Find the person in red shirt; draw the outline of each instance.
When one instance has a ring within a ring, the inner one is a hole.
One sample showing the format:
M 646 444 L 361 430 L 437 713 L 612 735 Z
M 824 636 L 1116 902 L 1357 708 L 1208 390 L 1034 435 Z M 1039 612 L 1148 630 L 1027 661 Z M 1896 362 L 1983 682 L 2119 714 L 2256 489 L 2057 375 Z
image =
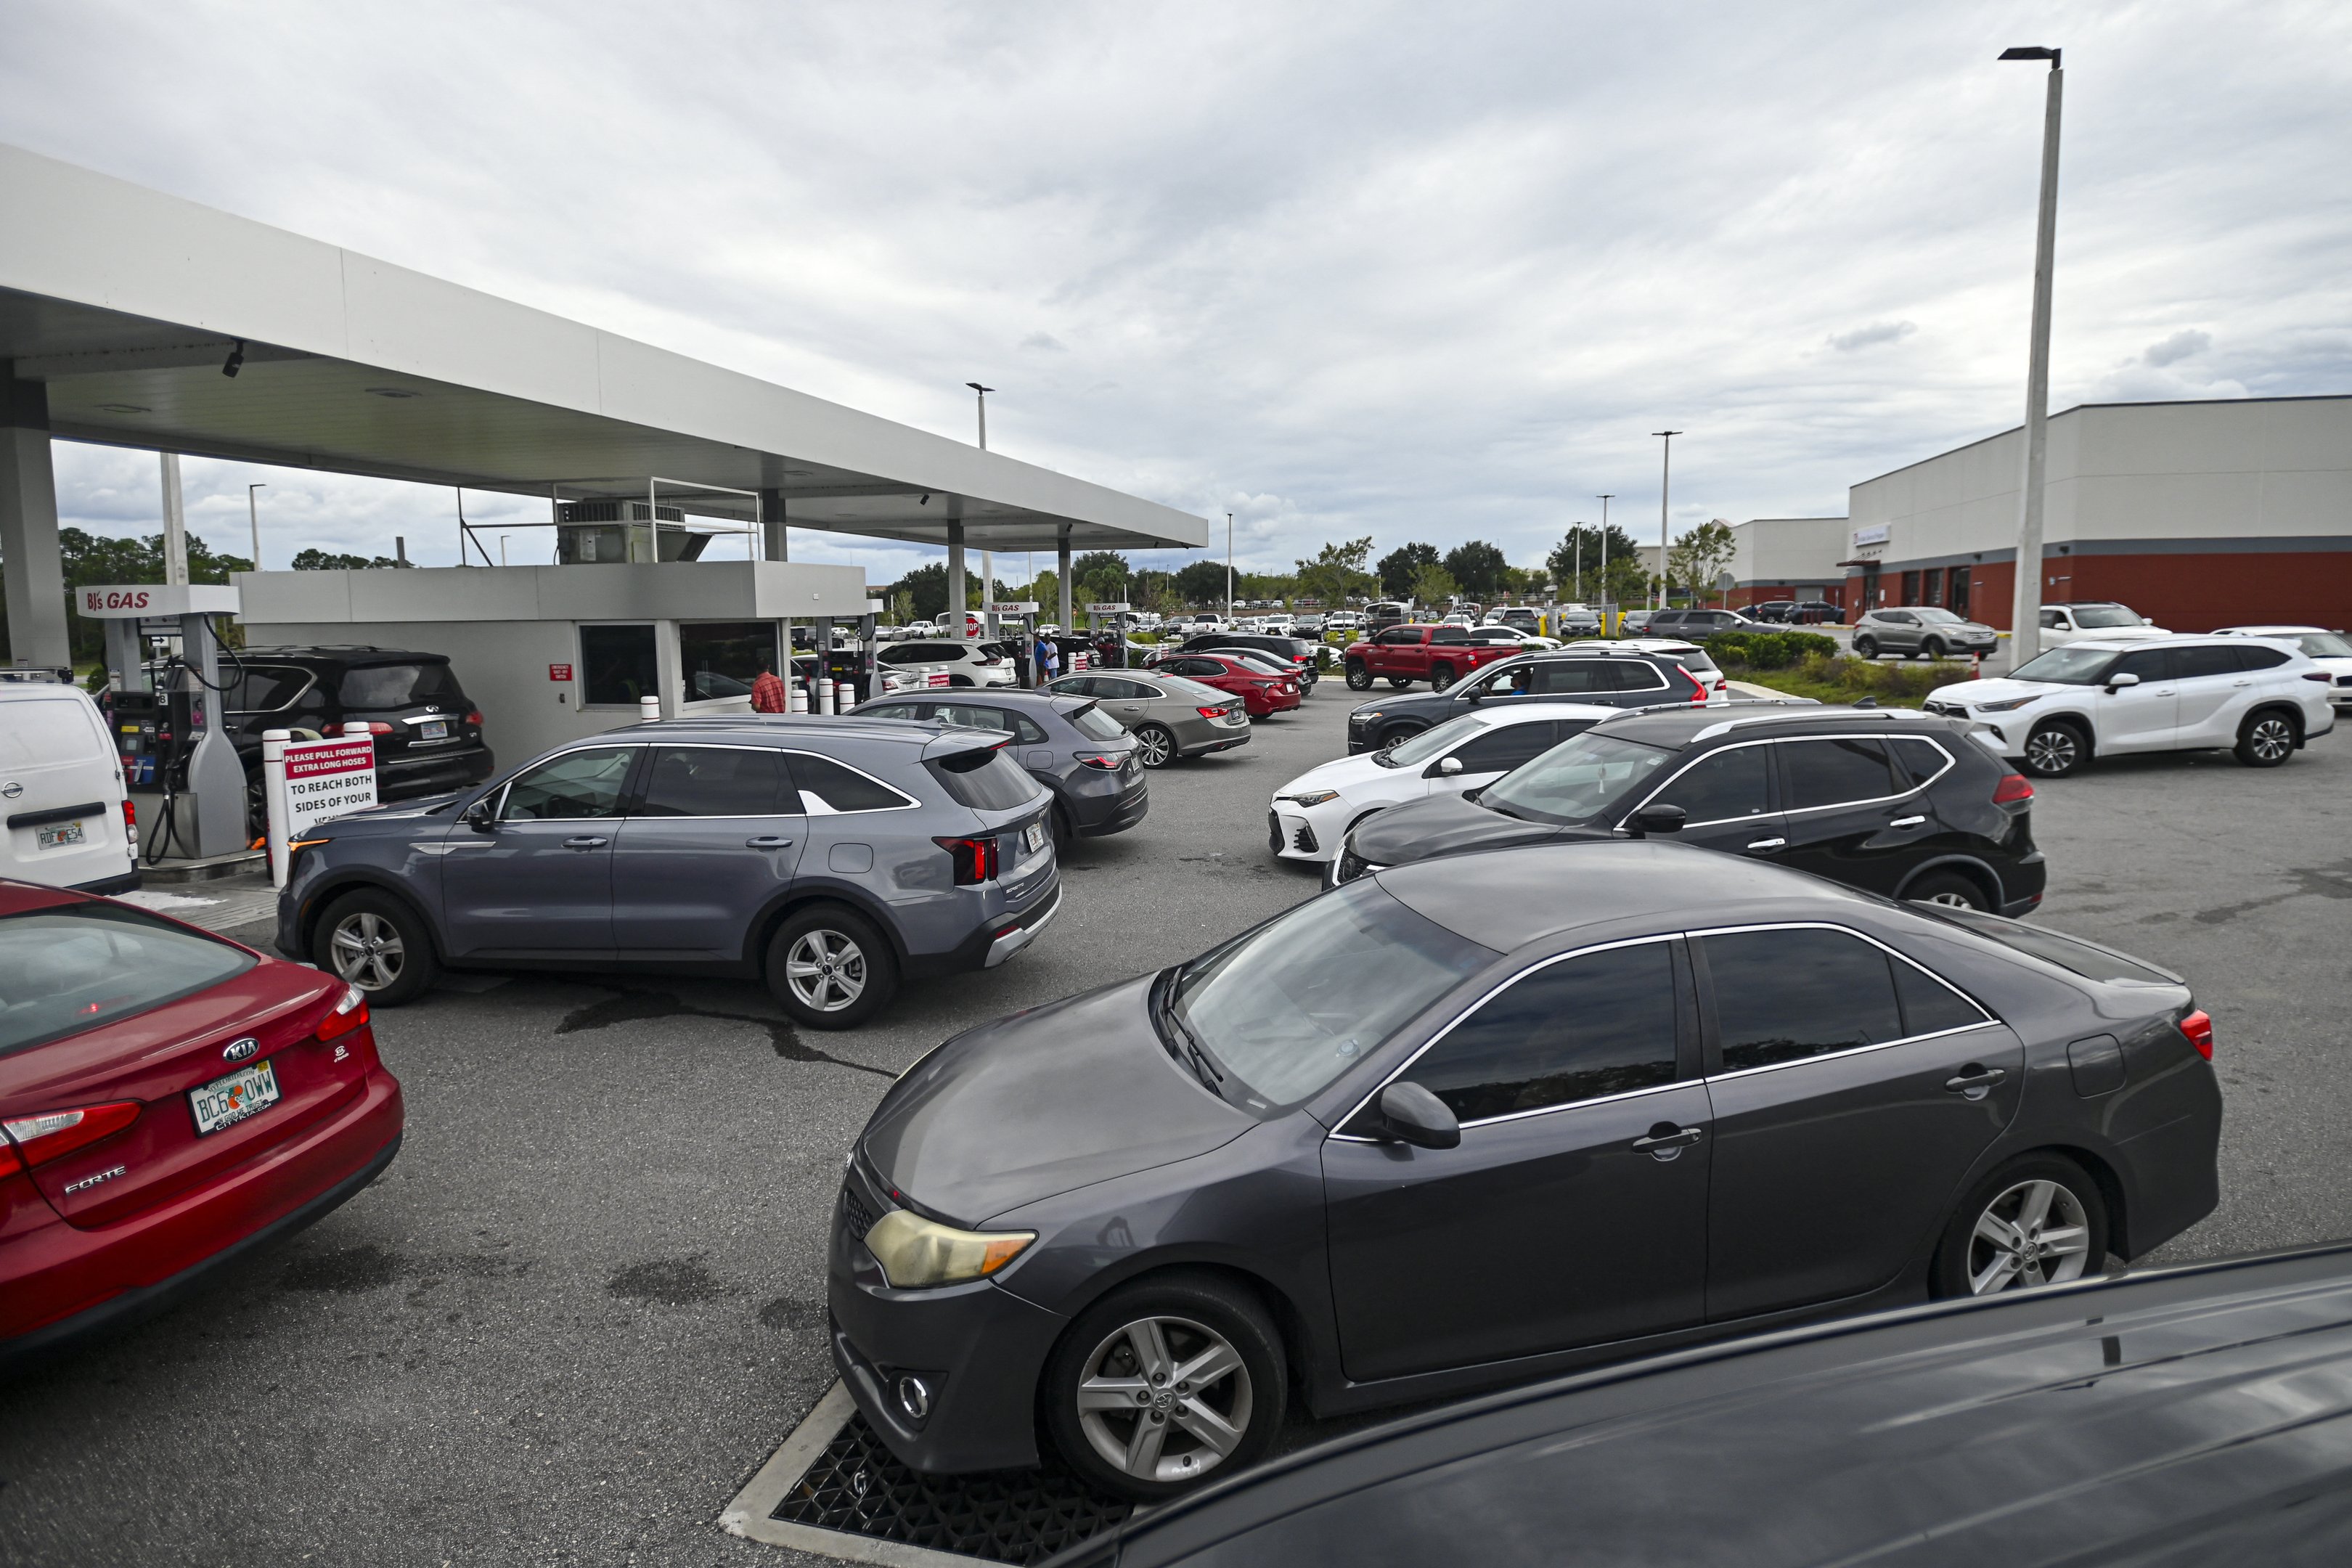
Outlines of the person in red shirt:
M 788 693 L 783 683 L 764 660 L 761 670 L 753 683 L 751 699 L 753 710 L 765 713 L 785 713 L 789 711 Z

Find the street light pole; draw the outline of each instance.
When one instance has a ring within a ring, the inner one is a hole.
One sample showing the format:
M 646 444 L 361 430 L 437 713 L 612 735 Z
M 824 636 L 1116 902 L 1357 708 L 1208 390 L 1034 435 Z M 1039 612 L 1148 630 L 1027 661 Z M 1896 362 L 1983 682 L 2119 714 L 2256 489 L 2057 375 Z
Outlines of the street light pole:
M 1597 496 L 1602 502 L 1602 515 L 1600 532 L 1601 552 L 1599 571 L 1601 574 L 1599 597 L 1604 604 L 1607 600 L 1608 591 L 1605 574 L 1609 523 L 1609 503 L 1613 498 L 1613 492 L 1607 492 Z
M 1659 579 L 1655 607 L 1663 608 L 1664 605 L 1665 575 L 1665 563 L 1669 513 L 1671 439 L 1683 431 L 1669 430 L 1652 433 L 1664 438 L 1664 457 L 1662 461 L 1661 531 L 1661 548 Z
M 1234 513 L 1229 510 L 1228 515 L 1227 607 L 1226 618 L 1229 623 L 1234 619 Z
M 2047 410 L 2057 184 L 2063 84 L 2062 50 L 2053 47 L 2026 47 L 2004 50 L 2001 60 L 2045 59 L 2049 62 L 2041 172 L 2025 426 L 2025 446 L 2017 549 L 2011 661 L 2012 670 L 2038 654 L 2042 581 L 2042 560 L 2047 445 Z
M 249 523 L 254 570 L 257 572 L 261 569 L 261 560 L 258 539 L 257 518 L 257 508 L 255 493 L 261 488 L 267 488 L 267 483 L 249 483 L 248 492 Z
M 994 595 L 993 559 L 992 550 L 983 548 L 981 553 L 981 572 L 982 582 L 982 624 L 984 636 L 992 639 L 997 629 L 994 618 L 987 608 Z M 978 422 L 978 446 L 982 451 L 987 450 L 985 406 L 985 397 L 992 390 L 976 382 L 965 384 L 976 392 Z M 961 641 L 965 625 L 963 605 L 957 605 L 957 639 Z

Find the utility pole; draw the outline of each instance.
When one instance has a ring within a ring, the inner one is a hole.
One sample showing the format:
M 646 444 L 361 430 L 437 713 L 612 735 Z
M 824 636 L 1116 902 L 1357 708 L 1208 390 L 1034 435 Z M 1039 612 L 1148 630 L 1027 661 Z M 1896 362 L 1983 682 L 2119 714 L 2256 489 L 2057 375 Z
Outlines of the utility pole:
M 982 623 L 984 636 L 992 638 L 996 630 L 995 619 L 986 606 L 994 600 L 993 551 L 983 547 L 981 555 L 981 573 L 982 579 Z M 981 450 L 987 451 L 985 397 L 992 390 L 976 382 L 965 384 L 976 392 L 978 422 L 978 446 Z M 960 605 L 956 606 L 958 640 L 961 640 L 965 609 Z
M 268 488 L 266 482 L 248 484 L 248 499 L 250 540 L 254 570 L 257 572 L 261 569 L 261 557 L 258 540 L 257 492 L 259 488 Z
M 1665 561 L 1669 516 L 1671 438 L 1683 431 L 1667 430 L 1652 434 L 1664 438 L 1664 457 L 1662 461 L 1661 530 L 1661 547 L 1659 578 L 1654 608 L 1663 608 L 1664 604 L 1665 576 Z
M 1601 557 L 1600 565 L 1601 580 L 1598 599 L 1605 603 L 1609 597 L 1605 576 L 1606 563 L 1607 538 L 1609 527 L 1609 504 L 1613 496 L 1613 491 L 1597 496 L 1602 502 L 1602 515 L 1601 526 Z
M 2049 62 L 2040 185 L 2024 437 L 2025 441 L 2016 562 L 2010 668 L 2013 670 L 2038 654 L 2042 594 L 2047 444 L 2047 407 L 2063 79 L 2061 49 L 2029 46 L 2004 50 L 2000 60 L 2045 59 Z
M 1226 618 L 1229 623 L 1234 618 L 1234 512 L 1228 511 L 1227 609 Z
M 163 517 L 165 584 L 184 586 L 190 579 L 181 470 L 177 453 L 160 453 L 162 500 Z

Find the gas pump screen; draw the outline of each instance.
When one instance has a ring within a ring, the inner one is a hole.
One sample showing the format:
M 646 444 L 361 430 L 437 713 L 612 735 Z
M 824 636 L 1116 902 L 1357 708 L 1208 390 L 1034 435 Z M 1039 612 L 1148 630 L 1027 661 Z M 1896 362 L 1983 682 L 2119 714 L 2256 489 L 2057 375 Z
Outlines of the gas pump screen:
M 374 747 L 371 738 L 352 738 L 287 743 L 284 757 L 287 837 L 298 838 L 317 823 L 377 805 Z

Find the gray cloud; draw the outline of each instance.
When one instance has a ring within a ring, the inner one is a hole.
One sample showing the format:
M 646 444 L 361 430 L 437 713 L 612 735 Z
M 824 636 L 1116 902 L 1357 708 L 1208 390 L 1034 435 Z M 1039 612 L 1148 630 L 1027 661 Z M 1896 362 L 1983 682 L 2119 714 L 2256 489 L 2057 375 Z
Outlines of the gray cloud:
M 2211 335 L 2200 331 L 2185 329 L 2146 349 L 2142 358 L 2147 365 L 2161 368 L 2204 353 L 2212 346 Z
M 418 3 L 315 13 L 299 25 L 223 0 L 171 7 L 0 0 L 0 137 L 951 436 L 970 434 L 969 380 L 990 382 L 992 447 L 1216 518 L 1235 510 L 1244 562 L 1276 566 L 1337 537 L 1492 539 L 1526 563 L 1613 490 L 1615 521 L 1656 526 L 1657 428 L 1676 427 L 1674 522 L 1841 510 L 1847 484 L 2015 423 L 2022 389 L 2042 79 L 1990 58 L 2013 35 L 2061 37 L 2071 63 L 2053 398 L 2352 391 L 2352 162 L 2341 158 L 2352 9 L 2315 3 L 2117 8 L 2088 0 L 1940 10 L 1826 0 L 1795 16 L 1715 0 L 1652 10 L 1470 0 L 1447 7 L 1157 1 L 1117 6 L 639 7 L 593 0 L 558 9 Z M 244 483 L 262 479 L 265 539 L 375 552 L 404 532 L 419 560 L 454 560 L 454 498 L 425 488 L 191 462 L 201 531 L 242 535 Z M 152 460 L 60 447 L 66 510 L 125 531 L 152 503 Z M 937 552 L 817 539 L 806 545 L 885 575 Z M 2159 363 L 2147 342 L 2186 317 L 2227 345 Z M 1873 333 L 1933 320 L 1900 353 L 1859 353 Z M 268 83 L 267 91 L 186 92 L 187 81 Z
M 1876 323 L 1843 333 L 1832 335 L 1826 340 L 1829 346 L 1842 353 L 1850 353 L 1878 344 L 1897 342 L 1916 332 L 1916 324 L 1907 321 Z
M 1020 348 L 1059 353 L 1067 352 L 1067 346 L 1049 333 L 1040 331 L 1033 332 L 1020 342 Z

